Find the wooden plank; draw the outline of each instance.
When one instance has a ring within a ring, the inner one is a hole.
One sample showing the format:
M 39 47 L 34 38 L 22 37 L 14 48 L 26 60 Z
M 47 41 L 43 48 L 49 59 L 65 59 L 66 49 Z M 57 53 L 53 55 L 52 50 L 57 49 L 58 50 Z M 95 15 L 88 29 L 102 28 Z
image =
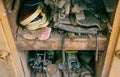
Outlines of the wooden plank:
M 101 77 L 102 68 L 104 61 L 104 56 L 105 52 L 101 52 L 101 54 L 99 51 L 98 61 L 96 63 L 96 69 L 95 67 L 96 71 L 96 77 Z
M 42 41 L 37 41 L 39 40 L 35 41 L 31 41 L 25 40 L 17 41 L 16 43 L 18 47 L 18 49 L 23 50 L 61 50 L 62 45 L 61 44 L 61 39 L 48 39 L 50 40 Z M 96 48 L 96 43 L 95 45 L 96 40 L 94 39 L 92 40 L 80 38 L 78 39 L 74 39 L 72 42 L 70 39 L 66 39 L 65 42 L 65 50 L 95 50 Z M 99 42 L 99 50 L 104 50 L 106 47 L 106 38 L 102 39 L 100 37 Z
M 0 57 L 0 76 L 3 77 L 10 77 L 8 76 L 13 77 L 17 77 L 17 74 L 14 67 L 13 61 L 11 60 L 11 56 L 10 56 L 6 59 L 8 60 L 2 60 Z M 7 51 L 9 54 L 9 47 L 4 33 L 1 22 L 0 20 L 0 52 L 5 51 Z
M 13 69 L 17 72 L 17 76 L 14 77 L 24 77 L 24 74 L 20 60 L 16 49 L 15 42 L 14 42 L 10 27 L 8 20 L 8 18 L 6 14 L 6 10 L 3 4 L 2 0 L 0 0 L 0 18 L 2 25 L 3 30 L 6 37 L 7 42 L 9 47 L 9 51 L 11 55 L 11 60 L 13 61 L 13 65 L 15 68 Z
M 5 35 L 2 27 L 1 20 L 0 22 L 0 52 L 2 50 L 9 51 L 9 49 Z
M 114 55 L 113 57 L 113 61 L 112 62 L 110 71 L 109 76 L 110 77 L 116 77 L 120 76 L 120 58 L 118 58 L 118 57 Z M 119 33 L 119 37 L 117 43 L 117 45 L 115 51 L 120 50 L 120 31 Z
M 24 52 L 25 51 L 21 51 L 19 52 L 18 52 L 20 56 L 21 61 L 22 63 L 25 75 L 25 77 L 30 77 L 30 68 L 29 68 L 27 63 L 28 61 L 28 51 Z
M 119 0 L 118 5 L 117 7 L 115 16 L 113 24 L 113 30 L 111 34 L 108 46 L 105 60 L 102 73 L 101 77 L 108 77 L 108 74 L 110 69 L 112 57 L 115 50 L 116 44 L 118 37 L 118 36 L 120 29 L 120 0 Z
M 9 0 L 6 2 L 7 1 L 3 1 L 5 5 L 6 11 L 8 17 L 9 23 L 12 25 L 10 25 L 12 32 L 14 38 L 16 38 L 16 34 L 18 27 L 17 18 L 18 20 L 17 16 L 18 18 L 19 7 L 20 9 L 20 2 L 22 1 L 18 0 L 14 1 L 16 2 L 13 9 L 12 10 L 10 6 L 12 6 L 12 2 L 10 2 L 14 0 Z
M 22 34 L 18 37 L 16 42 L 18 49 L 23 50 L 61 50 L 62 48 L 62 35 L 57 33 L 58 32 L 54 31 L 51 33 L 51 35 L 49 39 L 44 41 L 34 40 L 27 40 L 20 36 L 22 36 Z M 96 39 L 94 36 L 91 40 L 91 38 L 88 38 L 88 36 L 82 35 L 84 36 L 80 35 L 83 37 L 78 37 L 72 40 L 71 40 L 68 38 L 65 39 L 65 50 L 95 50 L 96 48 Z M 99 37 L 98 42 L 99 45 L 98 46 L 99 50 L 104 50 L 106 47 L 107 41 L 106 37 L 102 36 L 104 37 Z M 25 34 L 25 32 L 22 33 Z
M 10 57 L 8 57 L 7 60 L 4 60 L 0 59 L 0 77 L 18 77 L 14 70 L 13 66 L 10 61 L 11 61 Z
M 13 0 L 3 0 L 4 4 L 5 2 L 6 7 L 7 7 L 11 10 L 13 2 Z

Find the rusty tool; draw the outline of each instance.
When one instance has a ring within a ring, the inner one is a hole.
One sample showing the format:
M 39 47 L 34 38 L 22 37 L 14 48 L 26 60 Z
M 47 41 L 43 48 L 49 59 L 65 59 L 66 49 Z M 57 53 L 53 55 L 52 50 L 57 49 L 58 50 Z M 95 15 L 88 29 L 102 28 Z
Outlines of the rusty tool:
M 98 36 L 99 35 L 95 34 L 96 38 L 96 51 L 95 60 L 97 63 L 98 59 L 98 51 L 99 53 L 98 44 Z
M 67 34 L 68 33 L 63 34 L 62 41 L 62 53 L 63 65 L 63 73 L 64 77 L 65 77 L 65 72 L 64 74 L 65 70 L 67 70 L 69 71 L 67 71 L 68 73 L 68 77 L 72 77 L 70 75 L 70 70 L 68 70 L 68 68 L 67 66 L 66 68 L 65 60 L 66 62 L 65 54 L 65 50 L 64 46 L 65 48 L 64 44 L 65 36 L 66 38 Z

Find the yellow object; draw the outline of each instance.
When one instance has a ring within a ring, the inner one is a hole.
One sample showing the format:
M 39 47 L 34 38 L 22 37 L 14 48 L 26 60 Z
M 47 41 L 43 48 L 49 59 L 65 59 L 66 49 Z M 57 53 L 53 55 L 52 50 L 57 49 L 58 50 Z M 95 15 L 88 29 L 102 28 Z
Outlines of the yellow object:
M 77 53 L 79 51 L 73 50 L 67 50 L 64 52 L 69 53 Z
M 41 11 L 40 14 L 42 16 L 44 16 L 46 14 Z
M 62 63 L 62 59 L 61 58 L 59 59 L 55 62 L 55 64 L 59 65 L 58 64 Z
M 38 6 L 37 10 L 30 16 L 19 23 L 23 26 L 25 26 L 35 19 L 40 13 L 42 9 Z

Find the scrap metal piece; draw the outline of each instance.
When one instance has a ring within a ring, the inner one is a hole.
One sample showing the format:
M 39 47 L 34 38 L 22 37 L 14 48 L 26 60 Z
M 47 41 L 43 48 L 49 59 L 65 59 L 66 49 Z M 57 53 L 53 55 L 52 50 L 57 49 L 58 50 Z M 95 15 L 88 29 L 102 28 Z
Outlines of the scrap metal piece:
M 79 24 L 75 21 L 76 17 L 72 14 L 71 13 L 70 18 L 72 25 L 76 25 Z
M 63 75 L 66 76 L 65 73 L 66 68 L 64 67 L 66 67 L 65 62 L 66 62 L 65 53 L 65 47 L 64 49 L 65 46 L 64 45 L 65 39 L 67 35 L 67 33 L 65 33 L 64 35 L 63 33 L 62 42 L 62 59 L 63 71 Z
M 58 69 L 57 65 L 53 64 L 51 64 L 47 66 L 45 70 L 47 75 L 47 77 L 60 77 L 61 75 Z
M 83 3 L 82 5 L 82 0 L 72 0 L 72 2 L 71 2 L 73 6 L 71 10 L 71 13 L 79 13 L 80 11 L 87 10 L 87 5 L 86 7 Z
M 72 24 L 72 23 L 69 17 L 67 15 L 66 17 L 59 22 L 59 23 L 64 24 Z
M 48 5 L 50 4 L 50 0 L 44 0 L 45 4 Z
M 112 31 L 112 27 L 110 23 L 108 21 L 107 25 L 109 33 L 113 32 Z
M 71 10 L 72 13 L 79 13 L 80 11 L 81 10 L 79 5 L 78 4 L 74 4 L 74 6 Z
M 79 13 L 75 13 L 76 18 L 78 21 L 81 20 L 85 20 L 84 10 L 83 12 L 82 9 Z
M 64 6 L 65 11 L 65 15 L 69 15 L 70 13 L 70 8 L 71 4 L 70 6 L 70 1 L 66 1 L 66 2 Z
M 59 21 L 65 18 L 66 15 L 64 14 L 65 10 L 63 9 L 61 9 L 58 14 L 58 21 Z
M 80 72 L 80 67 L 81 65 L 77 58 L 75 54 L 69 54 L 68 52 L 67 56 L 67 60 L 69 69 L 70 71 L 71 69 L 76 72 Z
M 63 24 L 59 24 L 54 27 L 56 28 L 70 32 L 78 33 L 89 34 L 96 34 L 98 29 L 96 28 L 84 28 L 77 26 L 69 25 Z
M 98 35 L 96 33 L 96 51 L 95 60 L 97 63 L 98 59 L 98 55 L 99 51 L 98 46 L 99 45 L 98 42 Z
M 59 18 L 57 13 L 56 12 L 53 16 L 53 20 L 54 22 L 58 22 Z
M 72 41 L 75 37 L 75 34 L 71 32 L 68 32 L 68 36 Z
M 57 4 L 57 5 L 59 8 L 63 8 L 64 4 L 65 6 L 66 0 L 59 0 Z
M 37 73 L 42 72 L 44 69 L 44 67 L 49 66 L 47 65 L 52 64 L 52 61 L 47 59 L 46 58 L 46 51 L 42 52 L 41 51 L 37 51 L 34 53 L 29 53 L 28 65 L 30 66 L 32 72 Z
M 102 29 L 100 25 L 101 25 L 99 20 L 88 11 L 84 11 L 85 15 L 85 20 L 79 20 L 75 19 L 76 23 L 80 25 L 80 26 L 87 27 L 92 27 L 96 26 L 100 31 Z
M 45 56 L 45 54 L 41 54 L 37 52 L 33 55 L 35 57 L 30 57 L 28 61 L 28 63 L 33 72 L 38 73 L 36 72 L 41 72 L 43 69 L 42 56 Z
M 79 62 L 75 54 L 77 52 L 75 51 L 71 52 L 73 51 L 66 51 L 64 52 L 65 54 L 65 62 L 66 60 L 65 67 L 63 67 L 67 70 L 63 71 L 64 75 L 64 77 L 76 77 L 78 75 L 76 74 L 80 72 L 80 68 L 81 64 Z M 67 53 L 66 54 L 66 52 L 67 52 Z M 69 52 L 70 52 L 70 53 L 69 54 Z

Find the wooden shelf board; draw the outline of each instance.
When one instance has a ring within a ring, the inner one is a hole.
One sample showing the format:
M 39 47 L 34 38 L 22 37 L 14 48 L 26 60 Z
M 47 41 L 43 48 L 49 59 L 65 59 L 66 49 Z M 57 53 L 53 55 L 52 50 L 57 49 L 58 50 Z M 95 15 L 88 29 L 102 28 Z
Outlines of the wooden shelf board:
M 57 32 L 52 30 L 52 31 L 51 35 L 49 39 L 44 41 L 36 40 L 27 40 L 22 37 L 23 36 L 18 36 L 17 39 L 16 43 L 19 50 L 61 50 L 62 48 L 62 43 L 61 45 L 62 38 L 62 34 L 60 34 Z M 87 35 L 82 35 L 78 37 L 76 37 L 76 38 L 72 40 L 68 38 L 65 39 L 65 50 L 95 50 L 96 48 L 96 38 L 94 37 L 90 38 L 89 39 Z M 107 42 L 106 44 L 106 38 L 105 36 L 99 35 L 98 38 L 98 46 L 99 50 L 105 50 Z

